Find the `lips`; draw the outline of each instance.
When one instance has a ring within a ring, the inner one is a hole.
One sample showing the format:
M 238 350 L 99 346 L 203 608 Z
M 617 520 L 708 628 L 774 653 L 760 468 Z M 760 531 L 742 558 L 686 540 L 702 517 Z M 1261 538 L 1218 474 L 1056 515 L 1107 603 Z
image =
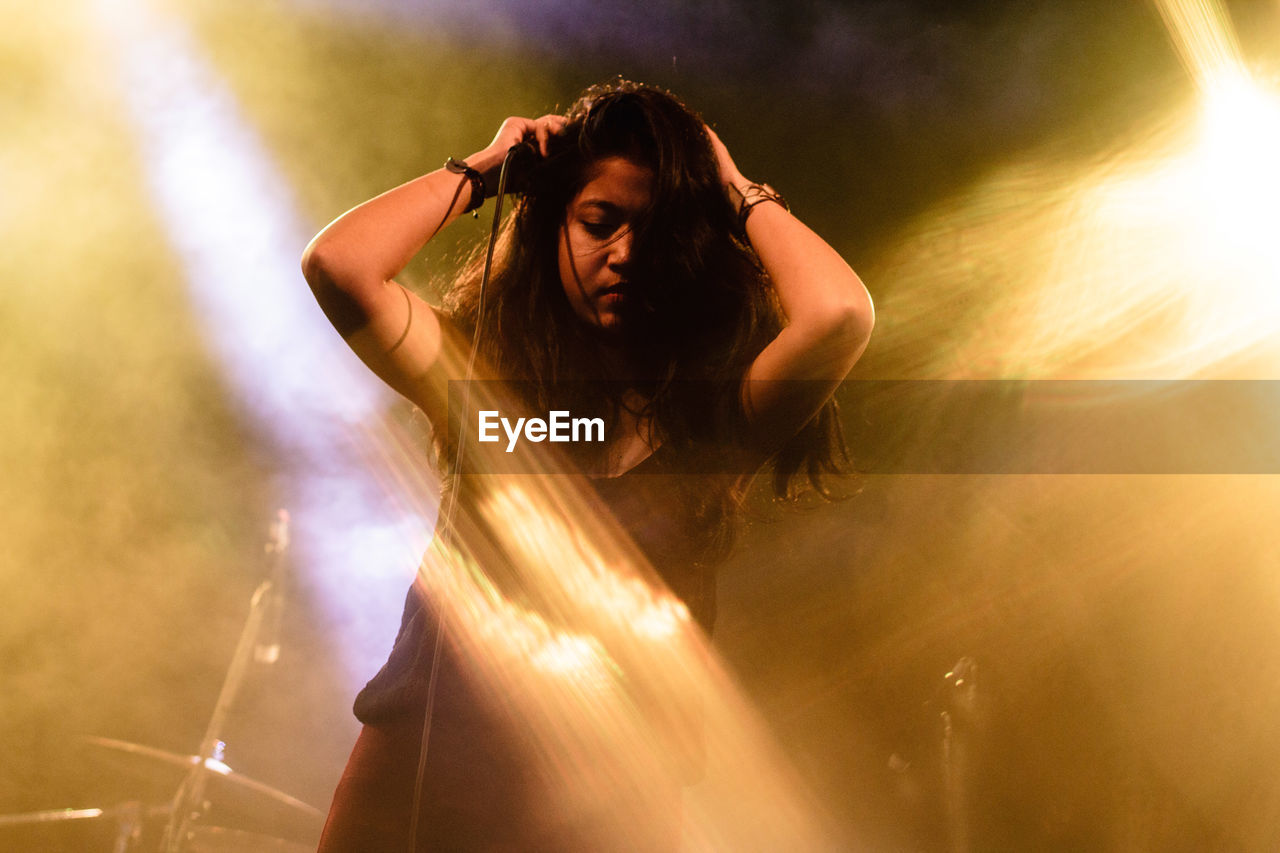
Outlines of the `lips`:
M 601 309 L 610 310 L 618 310 L 630 300 L 634 291 L 628 282 L 620 282 L 601 289 L 596 295 L 596 303 Z

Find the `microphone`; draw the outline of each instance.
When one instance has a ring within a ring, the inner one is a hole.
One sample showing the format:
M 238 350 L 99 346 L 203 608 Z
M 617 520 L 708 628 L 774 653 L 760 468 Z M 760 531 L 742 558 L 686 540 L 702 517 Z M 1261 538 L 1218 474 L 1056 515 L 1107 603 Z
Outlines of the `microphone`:
M 528 189 L 531 175 L 543 158 L 540 152 L 535 139 L 529 138 L 509 147 L 504 163 L 507 175 L 504 190 L 508 193 L 524 193 Z
M 508 151 L 508 157 L 520 154 L 520 152 L 526 152 L 530 155 L 536 156 L 540 156 L 540 151 L 534 138 L 526 138 L 510 147 Z

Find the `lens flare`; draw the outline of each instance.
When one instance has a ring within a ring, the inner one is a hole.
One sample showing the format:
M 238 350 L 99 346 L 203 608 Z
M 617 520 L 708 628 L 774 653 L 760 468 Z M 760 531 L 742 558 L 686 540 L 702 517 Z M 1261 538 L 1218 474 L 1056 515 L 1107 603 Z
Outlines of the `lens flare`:
M 882 312 L 890 321 L 878 344 L 903 374 L 950 378 L 1095 379 L 1268 378 L 1277 371 L 1276 332 L 1280 324 L 1280 248 L 1275 240 L 1280 214 L 1280 96 L 1246 72 L 1226 16 L 1216 3 L 1170 1 L 1159 4 L 1174 42 L 1198 87 L 1192 108 L 1152 120 L 1109 154 L 1088 162 L 1064 157 L 1061 141 L 1047 154 L 1004 167 L 967 193 L 928 213 L 869 276 L 895 283 Z M 915 358 L 895 341 L 899 327 L 916 341 L 932 339 L 942 344 Z
M 1181 60 L 1196 81 L 1203 85 L 1230 75 L 1240 67 L 1241 52 L 1227 13 L 1220 0 L 1155 0 L 1155 5 L 1165 24 L 1167 32 Z
M 641 847 L 675 780 L 700 781 L 685 793 L 685 836 L 690 849 L 823 848 L 840 843 L 719 665 L 686 606 L 667 589 L 614 520 L 594 510 L 584 480 L 563 471 L 548 457 L 517 459 L 476 449 L 465 456 L 485 471 L 464 478 L 466 494 L 448 522 L 455 537 L 434 540 L 419 569 L 419 587 L 441 614 L 448 641 L 463 663 L 467 676 L 521 732 L 539 776 L 555 781 L 531 794 L 550 812 L 594 815 L 601 848 L 614 847 L 622 838 Z

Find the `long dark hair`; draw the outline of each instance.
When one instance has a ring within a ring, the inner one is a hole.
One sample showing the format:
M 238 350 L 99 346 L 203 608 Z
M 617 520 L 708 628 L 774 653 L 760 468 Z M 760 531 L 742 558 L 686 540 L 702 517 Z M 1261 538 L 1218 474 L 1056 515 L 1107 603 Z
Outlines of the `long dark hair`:
M 643 414 L 652 416 L 654 439 L 679 450 L 713 448 L 733 441 L 742 422 L 740 384 L 750 363 L 783 326 L 782 312 L 764 269 L 737 226 L 736 217 L 721 187 L 715 155 L 701 118 L 669 92 L 621 79 L 589 87 L 566 112 L 566 128 L 549 141 L 547 156 L 518 178 L 521 192 L 501 231 L 494 268 L 484 298 L 484 318 L 478 317 L 483 256 L 473 257 L 445 296 L 444 311 L 468 333 L 483 327 L 480 351 L 498 377 L 523 381 L 529 407 L 544 412 L 554 409 L 616 415 L 623 385 L 638 389 L 649 401 Z M 629 280 L 638 285 L 637 305 L 624 325 L 624 345 L 641 375 L 619 384 L 600 374 L 599 339 L 574 313 L 563 290 L 557 259 L 558 240 L 568 206 L 587 182 L 592 163 L 619 154 L 653 169 L 652 204 L 634 225 Z M 804 478 L 822 495 L 829 495 L 823 475 L 843 470 L 847 461 L 834 401 L 828 401 L 807 425 L 783 444 L 773 458 L 775 493 L 792 496 Z

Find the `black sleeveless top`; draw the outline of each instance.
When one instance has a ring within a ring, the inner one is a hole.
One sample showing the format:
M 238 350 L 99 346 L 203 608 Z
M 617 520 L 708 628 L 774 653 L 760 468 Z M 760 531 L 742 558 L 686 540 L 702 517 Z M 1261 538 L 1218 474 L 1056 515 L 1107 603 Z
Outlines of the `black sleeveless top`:
M 710 532 L 699 507 L 705 503 L 708 485 L 702 478 L 681 471 L 665 445 L 620 476 L 588 480 L 592 487 L 588 497 L 598 511 L 612 514 L 671 590 L 686 605 L 695 621 L 709 634 L 715 618 L 715 582 L 706 544 Z M 364 724 L 381 724 L 421 715 L 425 703 L 437 632 L 435 610 L 414 584 L 408 591 L 397 637 L 387 662 L 356 697 L 353 711 Z M 441 672 L 447 677 L 456 662 L 446 660 Z

